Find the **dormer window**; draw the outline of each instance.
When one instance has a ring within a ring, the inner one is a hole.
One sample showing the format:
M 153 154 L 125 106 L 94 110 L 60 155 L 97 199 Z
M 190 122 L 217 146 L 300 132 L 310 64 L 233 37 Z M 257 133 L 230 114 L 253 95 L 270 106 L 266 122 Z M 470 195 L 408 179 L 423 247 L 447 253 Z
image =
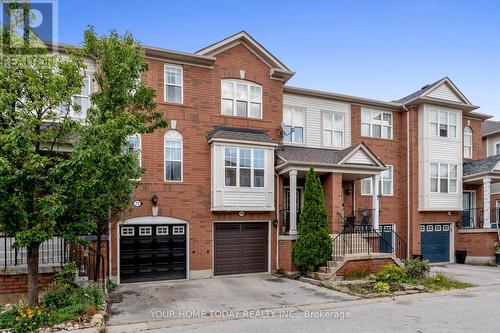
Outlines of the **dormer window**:
M 231 80 L 225 79 L 221 81 L 221 112 L 223 115 L 255 118 L 262 118 L 262 86 L 242 80 Z

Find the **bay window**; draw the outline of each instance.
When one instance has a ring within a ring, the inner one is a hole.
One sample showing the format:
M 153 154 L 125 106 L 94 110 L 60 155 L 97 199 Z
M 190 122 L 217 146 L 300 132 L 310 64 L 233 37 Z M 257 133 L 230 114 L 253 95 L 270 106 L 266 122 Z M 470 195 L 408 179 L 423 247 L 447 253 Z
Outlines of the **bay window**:
M 183 104 L 183 67 L 178 65 L 169 65 L 165 65 L 164 72 L 164 80 L 165 84 L 164 91 L 164 98 L 165 102 Z
M 430 125 L 430 134 L 433 136 L 445 137 L 452 138 L 456 138 L 457 132 L 457 123 L 458 121 L 456 112 L 442 111 L 440 110 L 430 109 L 429 113 Z
M 224 115 L 245 117 L 254 118 L 262 118 L 262 87 L 259 85 L 240 80 L 231 80 L 225 79 L 221 81 L 221 113 Z
M 323 112 L 323 145 L 333 147 L 344 147 L 344 115 L 339 113 L 327 112 Z
M 301 144 L 304 143 L 304 123 L 305 111 L 303 108 L 290 106 L 285 106 L 284 109 L 284 117 L 283 117 L 287 132 L 284 134 L 283 141 L 289 143 Z
M 224 147 L 225 182 L 225 186 L 232 187 L 263 188 L 265 185 L 264 173 L 265 169 L 265 152 L 261 149 L 257 149 L 233 147 Z
M 473 135 L 471 127 L 467 126 L 464 129 L 463 136 L 463 140 L 464 150 L 463 155 L 464 153 L 464 158 L 472 158 L 472 147 Z
M 165 135 L 165 140 L 164 144 L 165 148 L 165 181 L 175 181 L 179 182 L 182 181 L 183 145 L 183 140 L 182 135 L 178 132 L 174 130 L 168 130 Z
M 361 134 L 362 136 L 383 138 L 388 139 L 392 139 L 392 113 L 369 109 L 363 108 L 361 112 Z
M 457 193 L 457 165 L 453 164 L 439 163 L 430 163 L 430 193 Z

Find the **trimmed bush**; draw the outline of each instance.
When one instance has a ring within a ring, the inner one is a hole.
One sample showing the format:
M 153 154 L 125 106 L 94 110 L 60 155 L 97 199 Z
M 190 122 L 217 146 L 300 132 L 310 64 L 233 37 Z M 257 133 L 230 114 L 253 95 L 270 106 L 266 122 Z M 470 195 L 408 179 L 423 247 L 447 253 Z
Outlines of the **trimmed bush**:
M 394 264 L 389 264 L 391 265 L 386 265 L 382 267 L 382 268 L 376 275 L 376 280 L 378 281 L 391 283 L 392 282 L 400 282 L 407 277 L 404 270 L 400 267 Z
M 373 291 L 379 293 L 388 293 L 390 290 L 390 285 L 387 283 L 385 282 L 379 281 L 375 283 L 373 287 Z
M 343 276 L 343 279 L 346 280 L 355 280 L 366 279 L 370 274 L 368 270 L 364 268 L 359 268 L 361 269 L 354 269 L 350 271 L 346 271 Z
M 298 237 L 292 249 L 292 256 L 295 263 L 298 268 L 304 271 L 313 271 L 318 267 L 325 265 L 329 259 L 331 261 L 332 249 L 331 238 L 328 231 L 328 225 L 327 212 L 324 202 L 324 195 L 320 180 L 316 175 L 313 168 L 310 168 L 306 178 L 304 193 L 304 205 L 300 217 L 300 222 L 298 225 Z
M 413 279 L 423 279 L 427 278 L 430 272 L 430 265 L 428 260 L 421 260 L 418 258 L 414 258 L 416 259 L 409 259 L 405 262 L 405 266 L 404 269 L 406 274 L 408 278 Z

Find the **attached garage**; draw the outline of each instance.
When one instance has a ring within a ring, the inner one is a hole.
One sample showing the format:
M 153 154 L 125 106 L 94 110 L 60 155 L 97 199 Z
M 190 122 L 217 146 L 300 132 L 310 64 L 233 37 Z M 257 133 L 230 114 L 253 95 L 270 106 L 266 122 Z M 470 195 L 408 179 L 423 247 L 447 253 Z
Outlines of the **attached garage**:
M 187 261 L 186 252 L 186 225 L 120 225 L 120 283 L 181 279 L 186 279 L 186 273 Z
M 421 227 L 421 251 L 423 258 L 428 260 L 432 263 L 437 262 L 450 262 L 450 224 L 423 224 Z
M 222 275 L 252 273 L 264 272 L 268 271 L 268 222 L 252 222 L 234 223 L 222 222 L 214 224 L 214 253 L 215 257 L 214 262 L 214 275 Z

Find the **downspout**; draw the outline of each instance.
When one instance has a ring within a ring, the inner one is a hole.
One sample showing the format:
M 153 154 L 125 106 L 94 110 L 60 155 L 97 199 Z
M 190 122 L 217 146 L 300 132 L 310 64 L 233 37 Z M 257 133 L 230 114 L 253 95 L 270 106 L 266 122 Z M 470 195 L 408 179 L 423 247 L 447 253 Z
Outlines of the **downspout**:
M 410 195 L 410 135 L 409 131 L 410 127 L 410 113 L 407 107 L 403 103 L 402 107 L 407 113 L 406 131 L 407 139 L 407 196 L 407 238 L 408 242 L 407 251 L 407 257 L 409 260 L 410 254 L 411 243 L 410 228 L 410 216 L 411 218 L 410 209 L 410 202 L 411 204 Z
M 279 210 L 280 212 L 279 204 L 280 200 L 279 189 L 280 186 L 279 181 L 279 176 L 276 172 L 275 174 L 276 178 L 276 219 L 278 222 L 276 225 L 276 270 L 280 270 L 279 261 L 279 235 L 280 217 Z

